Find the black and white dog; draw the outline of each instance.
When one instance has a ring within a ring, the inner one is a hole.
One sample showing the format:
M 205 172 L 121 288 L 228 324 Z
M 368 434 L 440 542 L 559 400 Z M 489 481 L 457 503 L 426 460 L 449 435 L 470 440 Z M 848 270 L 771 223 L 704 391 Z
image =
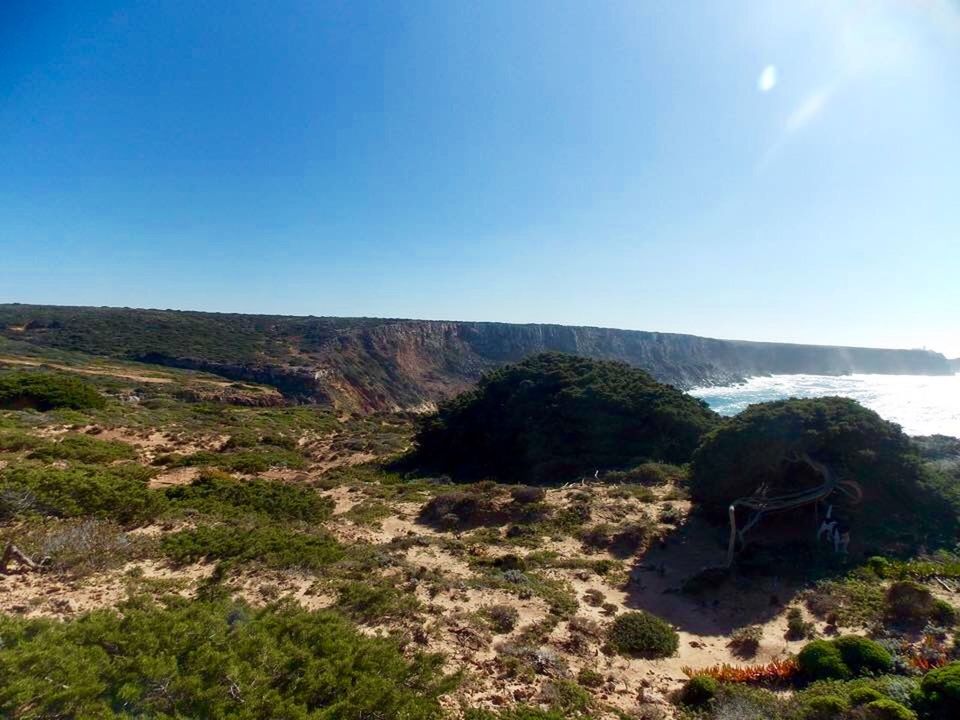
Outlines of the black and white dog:
M 847 554 L 850 541 L 850 525 L 839 517 L 833 517 L 833 506 L 829 505 L 825 517 L 818 530 L 817 535 L 818 543 L 825 534 L 828 541 L 833 543 L 835 552 Z

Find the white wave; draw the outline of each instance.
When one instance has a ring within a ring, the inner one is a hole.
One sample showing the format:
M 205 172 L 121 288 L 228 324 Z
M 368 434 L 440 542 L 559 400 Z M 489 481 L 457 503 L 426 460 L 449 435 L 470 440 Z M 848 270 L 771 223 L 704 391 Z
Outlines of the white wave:
M 721 415 L 735 415 L 751 404 L 793 397 L 801 398 L 834 395 L 852 398 L 889 420 L 898 423 L 910 435 L 944 434 L 960 437 L 960 375 L 948 376 L 908 376 L 874 375 L 824 376 L 816 375 L 776 375 L 767 377 L 755 377 L 740 385 L 693 389 L 689 393 L 704 400 Z

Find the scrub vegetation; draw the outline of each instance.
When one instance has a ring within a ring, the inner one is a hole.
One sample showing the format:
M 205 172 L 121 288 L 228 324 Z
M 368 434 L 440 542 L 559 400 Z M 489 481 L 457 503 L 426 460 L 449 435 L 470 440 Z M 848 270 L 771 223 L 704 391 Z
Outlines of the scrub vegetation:
M 725 421 L 685 394 L 625 365 L 547 353 L 494 372 L 433 415 L 336 413 L 321 406 L 286 404 L 272 389 L 185 369 L 82 354 L 110 341 L 110 354 L 137 357 L 150 350 L 150 313 L 143 327 L 86 327 L 72 341 L 63 327 L 39 327 L 57 348 L 30 351 L 4 340 L 0 369 L 0 543 L 7 551 L 0 573 L 0 716 L 15 718 L 439 718 L 483 720 L 611 720 L 773 718 L 793 720 L 936 720 L 956 716 L 960 695 L 954 638 L 960 585 L 960 557 L 954 553 L 955 446 L 944 438 L 912 439 L 857 405 L 835 399 L 771 404 Z M 800 513 L 759 524 L 731 570 L 722 567 L 727 532 L 714 510 L 761 485 L 787 490 L 815 481 L 791 461 L 805 453 L 836 468 L 864 488 L 862 505 L 843 507 L 854 529 L 849 555 L 816 541 L 812 518 Z M 247 326 L 224 320 L 238 335 L 189 338 L 192 319 L 188 315 L 158 332 L 182 351 L 235 360 Z M 896 533 L 880 533 L 879 507 Z

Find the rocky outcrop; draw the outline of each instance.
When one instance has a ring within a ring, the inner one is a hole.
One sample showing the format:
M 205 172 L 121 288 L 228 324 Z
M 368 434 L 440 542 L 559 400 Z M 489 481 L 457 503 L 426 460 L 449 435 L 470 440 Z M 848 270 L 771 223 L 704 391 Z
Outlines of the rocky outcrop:
M 954 359 L 948 360 L 948 364 L 949 364 L 953 373 L 960 373 L 960 358 L 956 358 Z
M 600 359 L 620 360 L 649 371 L 657 380 L 683 387 L 728 384 L 755 375 L 804 373 L 838 375 L 856 373 L 947 375 L 960 370 L 960 361 L 949 361 L 941 354 L 919 350 L 895 350 L 721 340 L 680 334 L 535 324 L 265 316 L 106 308 L 61 308 L 49 306 L 0 305 L 0 332 L 18 341 L 214 373 L 229 379 L 271 385 L 292 401 L 314 402 L 357 411 L 429 409 L 439 401 L 471 386 L 485 371 L 542 351 L 559 351 Z

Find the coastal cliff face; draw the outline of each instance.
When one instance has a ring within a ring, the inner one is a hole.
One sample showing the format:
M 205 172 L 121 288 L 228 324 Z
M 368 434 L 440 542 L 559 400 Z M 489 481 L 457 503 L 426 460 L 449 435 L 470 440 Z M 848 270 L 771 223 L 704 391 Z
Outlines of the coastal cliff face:
M 619 360 L 649 371 L 656 379 L 682 387 L 727 384 L 752 376 L 770 374 L 950 374 L 956 370 L 941 354 L 916 350 L 890 350 L 718 340 L 689 335 L 554 325 L 233 315 L 171 311 L 0 305 L 0 332 L 11 340 L 215 373 L 228 378 L 272 385 L 291 400 L 326 404 L 351 411 L 429 410 L 438 402 L 472 386 L 485 371 L 542 351 L 558 351 L 601 359 Z
M 728 341 L 678 334 L 550 325 L 408 321 L 342 334 L 322 354 L 325 367 L 325 386 L 342 404 L 373 408 L 387 407 L 420 408 L 468 388 L 487 370 L 544 351 L 559 351 L 593 358 L 617 360 L 645 369 L 658 380 L 686 389 L 697 386 L 730 384 L 755 375 L 802 373 L 832 375 L 857 373 L 946 375 L 951 371 L 944 356 L 926 351 L 874 349 Z

